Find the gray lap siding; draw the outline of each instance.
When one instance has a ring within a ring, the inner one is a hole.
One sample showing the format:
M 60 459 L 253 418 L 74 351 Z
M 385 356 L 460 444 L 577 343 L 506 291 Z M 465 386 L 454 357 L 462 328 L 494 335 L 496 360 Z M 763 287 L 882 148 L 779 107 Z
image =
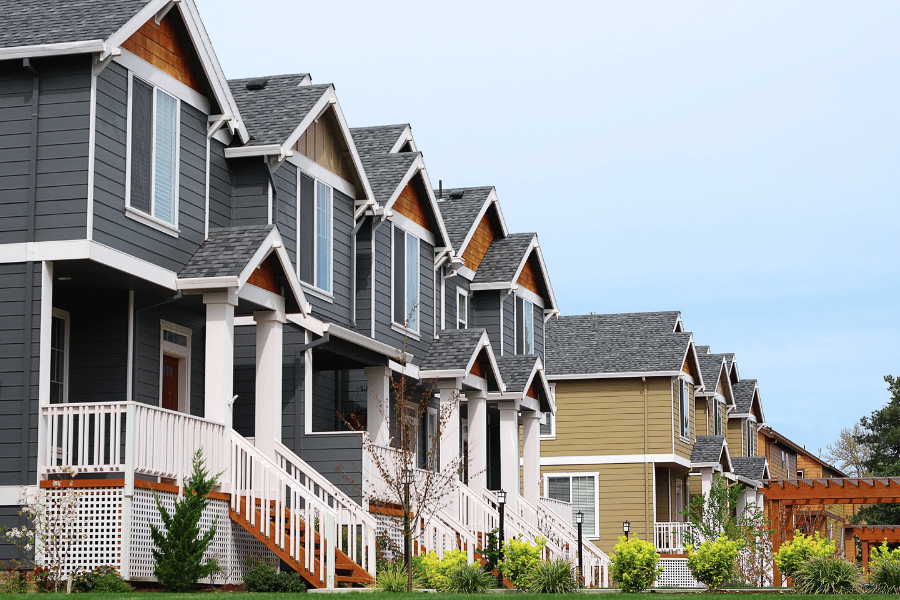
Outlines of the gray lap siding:
M 494 349 L 495 354 L 500 355 L 501 342 L 500 338 L 501 324 L 501 300 L 499 292 L 491 291 L 481 291 L 473 294 L 470 298 L 470 307 L 472 311 L 473 323 L 474 327 L 483 328 L 487 330 L 491 344 Z
M 503 333 L 503 342 L 502 355 L 513 355 L 517 353 L 517 348 L 518 344 L 516 323 L 517 321 L 517 311 L 521 304 L 516 302 L 516 296 L 511 294 L 503 300 L 503 317 L 502 321 Z
M 348 327 L 352 327 L 351 306 L 351 272 L 352 268 L 351 261 L 352 248 L 351 239 L 353 224 L 354 199 L 334 189 L 333 194 L 333 229 L 332 233 L 333 249 L 333 281 L 332 285 L 333 303 L 321 298 L 312 293 L 307 294 L 307 299 L 312 305 L 314 315 L 324 320 L 333 322 Z
M 210 199 L 209 228 L 220 228 L 232 226 L 232 178 L 228 163 L 225 157 L 225 144 L 213 138 L 210 142 Z
M 269 182 L 267 170 L 263 157 L 230 160 L 229 164 L 231 168 L 233 186 L 232 225 L 237 226 L 262 225 L 269 223 L 268 214 L 268 190 Z
M 371 336 L 372 318 L 372 269 L 373 265 L 372 254 L 372 222 L 369 218 L 359 229 L 356 240 L 356 301 L 355 305 L 357 330 L 367 336 Z
M 97 83 L 97 107 L 93 238 L 99 242 L 177 273 L 204 240 L 206 115 L 186 103 L 181 102 L 180 121 L 180 146 L 178 212 L 178 237 L 174 237 L 128 217 L 125 213 L 128 71 L 120 65 L 112 63 L 99 75 Z
M 297 169 L 294 165 L 284 162 L 273 174 L 276 186 L 275 207 L 275 223 L 284 241 L 285 248 L 296 273 L 297 207 Z
M 457 275 L 452 277 L 446 278 L 444 286 L 444 298 L 445 302 L 444 311 L 444 329 L 457 329 L 458 304 L 457 291 L 458 287 L 468 292 L 469 290 L 470 282 L 462 276 Z M 468 328 L 475 327 L 475 322 L 472 307 L 472 298 L 471 293 L 469 297 L 468 314 Z M 440 312 L 436 317 L 440 320 Z M 440 311 L 440 304 L 438 304 L 438 311 Z M 439 288 L 436 293 L 440 294 Z

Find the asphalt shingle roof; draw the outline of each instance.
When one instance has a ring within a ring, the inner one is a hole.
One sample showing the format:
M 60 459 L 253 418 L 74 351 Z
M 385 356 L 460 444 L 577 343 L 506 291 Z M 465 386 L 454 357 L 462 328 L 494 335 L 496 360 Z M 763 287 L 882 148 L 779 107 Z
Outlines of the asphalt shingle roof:
M 681 370 L 691 334 L 687 332 L 672 332 L 677 312 L 651 312 L 620 314 L 586 315 L 551 318 L 546 325 L 545 368 L 548 376 L 601 373 L 676 372 Z
M 419 157 L 421 153 L 369 154 L 360 152 L 360 157 L 367 177 L 376 199 L 382 205 L 386 204 L 397 189 L 415 160 Z
M 507 392 L 518 393 L 524 393 L 528 384 L 528 379 L 534 368 L 535 364 L 539 357 L 536 355 L 503 355 L 495 358 L 503 381 L 505 383 Z
M 733 392 L 736 406 L 734 412 L 740 414 L 747 414 L 751 409 L 757 380 L 753 379 L 742 379 L 733 385 Z
M 442 330 L 429 347 L 419 366 L 420 371 L 449 370 L 465 369 L 476 350 L 477 345 L 485 330 L 481 329 Z
M 691 460 L 692 463 L 718 463 L 721 457 L 722 451 L 726 441 L 724 435 L 704 435 L 697 437 L 692 449 Z
M 282 144 L 296 128 L 331 85 L 299 85 L 308 74 L 289 74 L 254 78 L 229 80 L 229 86 L 251 138 L 249 145 Z M 247 90 L 247 83 L 258 79 L 266 79 L 267 83 L 262 90 Z
M 732 462 L 734 473 L 739 476 L 758 481 L 762 480 L 765 476 L 766 457 L 733 457 Z
M 696 350 L 698 354 L 709 354 L 710 352 L 710 346 L 695 346 Z
M 198 249 L 178 275 L 179 278 L 197 278 L 237 276 L 241 273 L 272 229 L 274 225 L 258 225 L 210 229 L 209 237 Z
M 705 392 L 711 394 L 715 393 L 721 372 L 723 363 L 723 355 L 719 354 L 706 354 L 698 352 L 698 359 L 702 376 L 705 386 Z
M 443 190 L 443 197 L 438 204 L 453 247 L 458 253 L 466 236 L 475 224 L 475 220 L 490 193 L 494 189 L 491 185 L 486 187 L 456 188 L 447 188 Z M 462 192 L 463 196 L 459 198 L 450 198 L 450 192 Z M 436 199 L 439 191 L 434 190 Z
M 104 40 L 120 28 L 143 7 L 147 4 L 149 0 L 109 0 L 101 3 L 96 0 L 5 0 L 2 4 L 2 25 L 0 29 L 0 48 L 96 40 Z
M 535 233 L 517 233 L 501 239 L 493 239 L 477 271 L 472 283 L 512 282 L 529 246 L 536 235 Z
M 388 154 L 403 132 L 409 126 L 405 124 L 389 125 L 368 127 L 352 128 L 350 130 L 354 143 L 359 153 L 369 155 Z

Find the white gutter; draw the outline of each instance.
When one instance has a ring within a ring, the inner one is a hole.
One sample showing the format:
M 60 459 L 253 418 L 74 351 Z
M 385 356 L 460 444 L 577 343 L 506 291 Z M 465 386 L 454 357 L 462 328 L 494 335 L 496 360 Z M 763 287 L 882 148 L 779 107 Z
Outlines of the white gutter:
M 90 40 L 86 41 L 70 42 L 0 48 L 0 60 L 7 60 L 45 56 L 56 55 L 90 53 L 102 53 L 106 51 L 106 45 L 104 40 Z

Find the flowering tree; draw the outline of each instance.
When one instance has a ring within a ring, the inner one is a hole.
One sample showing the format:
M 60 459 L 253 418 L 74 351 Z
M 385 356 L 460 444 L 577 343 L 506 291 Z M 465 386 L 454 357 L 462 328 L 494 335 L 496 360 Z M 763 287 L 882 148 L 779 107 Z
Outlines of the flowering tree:
M 79 520 L 78 507 L 82 493 L 75 490 L 73 479 L 53 481 L 53 489 L 44 489 L 23 487 L 20 502 L 23 506 L 18 515 L 27 519 L 30 524 L 17 527 L 1 529 L 9 541 L 19 548 L 33 568 L 40 566 L 49 570 L 50 582 L 54 591 L 58 591 L 63 579 L 62 572 L 65 562 L 78 539 L 86 536 L 76 526 Z M 73 478 L 77 475 L 73 467 L 66 467 L 63 472 Z

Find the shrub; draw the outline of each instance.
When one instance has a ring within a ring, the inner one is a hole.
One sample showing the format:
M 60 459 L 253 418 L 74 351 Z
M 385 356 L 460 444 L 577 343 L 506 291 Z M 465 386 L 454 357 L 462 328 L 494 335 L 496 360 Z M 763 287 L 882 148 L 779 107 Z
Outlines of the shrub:
M 481 555 L 485 562 L 482 568 L 487 572 L 492 572 L 498 568 L 499 559 L 498 536 L 499 529 L 495 528 L 487 534 L 485 544 L 481 551 Z
M 306 585 L 296 572 L 278 572 L 272 562 L 261 557 L 247 557 L 245 564 L 245 569 L 243 581 L 248 592 L 265 592 L 288 593 L 301 592 L 306 589 Z
M 688 555 L 688 566 L 694 578 L 706 585 L 711 589 L 717 589 L 731 582 L 735 576 L 736 563 L 742 543 L 728 539 L 723 535 L 714 541 L 706 541 L 695 550 L 691 545 L 687 545 Z
M 511 538 L 505 542 L 503 559 L 500 563 L 501 572 L 517 589 L 525 589 L 527 585 L 526 576 L 541 559 L 541 552 L 547 540 L 538 537 L 537 546 L 522 538 L 521 533 L 518 538 Z
M 528 593 L 574 593 L 579 591 L 581 587 L 575 566 L 571 562 L 561 559 L 550 561 L 539 561 L 528 574 L 526 578 Z
M 850 594 L 860 592 L 861 582 L 860 571 L 856 565 L 834 556 L 823 557 L 815 556 L 803 563 L 793 575 L 795 591 L 804 594 Z
M 483 594 L 495 587 L 496 580 L 490 573 L 486 572 L 476 564 L 464 564 L 456 566 L 449 571 L 446 576 L 444 591 L 451 593 L 462 594 Z
M 875 593 L 888 594 L 900 594 L 900 549 L 890 550 L 885 542 L 881 545 L 873 548 L 869 562 L 870 572 L 869 583 L 873 585 Z
M 375 585 L 376 589 L 386 592 L 399 593 L 407 591 L 407 572 L 403 564 L 393 563 L 385 566 L 377 575 Z M 421 582 L 414 571 L 413 576 L 413 588 L 421 587 Z
M 83 571 L 78 573 L 73 579 L 73 584 L 72 588 L 73 592 L 82 593 L 126 593 L 132 590 L 131 586 L 123 580 L 115 567 L 106 565 L 94 568 L 92 571 Z
M 662 572 L 662 568 L 658 566 L 659 556 L 654 545 L 635 537 L 629 539 L 620 535 L 611 557 L 611 573 L 613 580 L 618 583 L 622 591 L 630 593 L 639 592 L 651 586 Z
M 446 589 L 448 575 L 453 569 L 467 564 L 467 554 L 457 548 L 444 554 L 443 559 L 439 559 L 435 552 L 431 551 L 424 555 L 413 557 L 413 568 L 425 587 L 442 591 Z
M 802 564 L 814 557 L 826 558 L 834 554 L 836 549 L 835 544 L 829 540 L 822 538 L 817 531 L 813 537 L 796 532 L 794 539 L 783 543 L 774 558 L 777 567 L 786 577 L 792 577 L 798 571 Z

